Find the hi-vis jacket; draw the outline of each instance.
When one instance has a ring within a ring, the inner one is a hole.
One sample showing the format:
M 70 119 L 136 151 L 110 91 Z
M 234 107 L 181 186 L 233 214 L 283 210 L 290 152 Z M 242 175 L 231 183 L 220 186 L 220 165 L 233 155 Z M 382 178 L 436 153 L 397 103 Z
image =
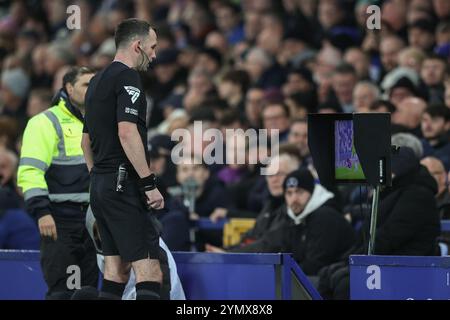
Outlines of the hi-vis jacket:
M 30 119 L 24 132 L 18 172 L 18 184 L 24 194 L 26 208 L 28 212 L 37 218 L 47 214 L 64 216 L 65 212 L 58 210 L 52 210 L 52 205 L 57 203 L 86 204 L 89 200 L 89 175 L 81 147 L 81 143 L 83 123 L 83 118 L 79 110 L 72 106 L 64 90 L 61 90 L 56 105 Z M 80 213 L 76 216 L 66 216 L 70 218 L 83 218 Z

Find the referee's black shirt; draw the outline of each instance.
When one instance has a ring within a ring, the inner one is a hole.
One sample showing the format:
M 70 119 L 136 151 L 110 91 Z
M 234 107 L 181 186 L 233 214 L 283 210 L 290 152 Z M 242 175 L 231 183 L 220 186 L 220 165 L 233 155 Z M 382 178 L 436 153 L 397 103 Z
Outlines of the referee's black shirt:
M 83 132 L 89 134 L 93 156 L 94 166 L 92 170 L 95 173 L 105 173 L 116 172 L 121 163 L 129 163 L 128 159 L 122 147 L 118 134 L 118 123 L 124 121 L 136 123 L 140 135 L 146 152 L 147 164 L 149 160 L 147 150 L 146 105 L 146 101 L 140 78 L 139 73 L 120 62 L 115 61 L 94 76 L 91 80 L 88 88 L 86 94 L 85 102 L 86 108 L 85 120 Z

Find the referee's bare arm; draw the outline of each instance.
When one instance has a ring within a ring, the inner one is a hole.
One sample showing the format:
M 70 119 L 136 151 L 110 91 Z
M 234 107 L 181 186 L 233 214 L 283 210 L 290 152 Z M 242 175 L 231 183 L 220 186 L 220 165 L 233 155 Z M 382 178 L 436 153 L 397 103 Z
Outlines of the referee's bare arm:
M 144 178 L 150 175 L 151 173 L 146 160 L 144 145 L 143 144 L 136 124 L 128 121 L 122 121 L 118 123 L 118 135 L 122 146 L 127 157 L 138 174 L 140 178 Z M 154 209 L 160 209 L 164 207 L 164 200 L 158 189 L 157 188 L 145 192 L 148 204 Z
M 136 125 L 135 123 L 124 121 L 118 123 L 118 133 L 121 144 L 127 157 L 140 177 L 141 178 L 147 177 L 151 173 L 147 164 L 144 147 Z
M 88 170 L 90 173 L 93 166 L 93 157 L 91 147 L 91 143 L 90 138 L 88 133 L 83 133 L 82 138 L 81 144 L 81 148 L 82 148 Z

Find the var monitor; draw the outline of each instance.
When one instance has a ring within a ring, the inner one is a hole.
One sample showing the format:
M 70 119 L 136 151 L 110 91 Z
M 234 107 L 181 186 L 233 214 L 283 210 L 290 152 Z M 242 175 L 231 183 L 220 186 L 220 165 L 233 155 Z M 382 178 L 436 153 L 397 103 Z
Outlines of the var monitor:
M 341 183 L 349 183 L 391 186 L 391 147 L 390 114 L 386 113 L 371 114 L 361 113 L 353 114 L 308 114 L 308 142 L 313 162 L 319 176 L 319 181 L 328 188 Z

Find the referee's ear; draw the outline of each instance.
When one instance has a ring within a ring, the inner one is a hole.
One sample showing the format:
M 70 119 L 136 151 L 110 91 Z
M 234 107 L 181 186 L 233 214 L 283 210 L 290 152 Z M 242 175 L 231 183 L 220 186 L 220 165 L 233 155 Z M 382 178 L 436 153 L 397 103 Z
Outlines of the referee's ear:
M 141 40 L 136 40 L 132 42 L 131 46 L 134 52 L 138 54 L 141 54 L 142 47 L 141 46 Z

